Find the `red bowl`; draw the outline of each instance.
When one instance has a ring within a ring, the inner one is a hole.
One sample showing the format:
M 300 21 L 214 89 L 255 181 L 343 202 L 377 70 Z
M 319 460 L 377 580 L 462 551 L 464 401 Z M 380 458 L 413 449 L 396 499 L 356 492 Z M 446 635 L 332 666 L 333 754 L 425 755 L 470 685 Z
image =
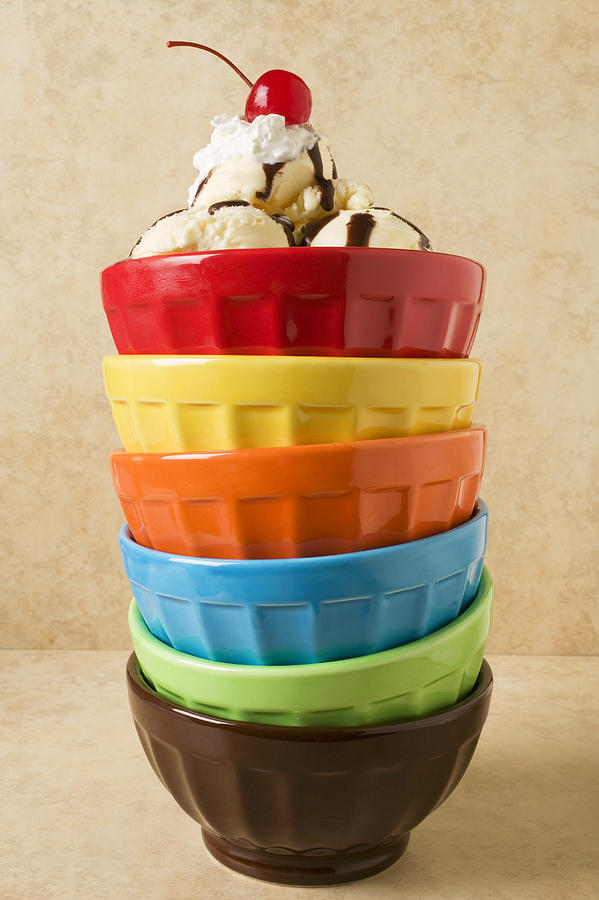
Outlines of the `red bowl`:
M 237 354 L 464 358 L 469 354 L 476 333 L 483 302 L 485 271 L 481 264 L 463 257 L 431 252 L 369 248 L 272 248 L 216 251 L 156 256 L 122 261 L 102 271 L 103 304 L 119 354 Z

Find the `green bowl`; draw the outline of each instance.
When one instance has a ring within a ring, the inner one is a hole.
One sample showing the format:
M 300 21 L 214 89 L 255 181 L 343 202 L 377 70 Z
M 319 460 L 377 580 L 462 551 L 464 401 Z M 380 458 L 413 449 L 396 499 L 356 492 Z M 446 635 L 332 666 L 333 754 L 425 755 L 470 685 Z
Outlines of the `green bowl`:
M 278 725 L 313 726 L 351 726 L 395 722 L 432 714 L 458 702 L 470 693 L 479 674 L 490 624 L 493 589 L 490 575 L 485 566 L 475 599 L 465 612 L 448 625 L 412 643 L 374 654 L 337 661 L 303 665 L 275 666 L 257 666 L 220 663 L 186 654 L 163 643 L 149 631 L 134 600 L 129 609 L 129 626 L 135 651 L 144 674 L 162 696 L 188 709 L 227 719 Z

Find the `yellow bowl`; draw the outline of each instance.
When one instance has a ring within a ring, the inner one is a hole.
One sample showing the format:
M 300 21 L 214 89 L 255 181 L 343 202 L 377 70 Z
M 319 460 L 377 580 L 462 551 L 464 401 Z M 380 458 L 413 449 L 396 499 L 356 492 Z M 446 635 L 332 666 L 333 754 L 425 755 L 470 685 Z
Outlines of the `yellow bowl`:
M 457 430 L 471 425 L 481 369 L 479 361 L 463 359 L 365 358 L 251 356 L 177 356 L 123 355 L 104 358 L 104 379 L 115 422 L 126 452 L 178 452 L 340 442 Z

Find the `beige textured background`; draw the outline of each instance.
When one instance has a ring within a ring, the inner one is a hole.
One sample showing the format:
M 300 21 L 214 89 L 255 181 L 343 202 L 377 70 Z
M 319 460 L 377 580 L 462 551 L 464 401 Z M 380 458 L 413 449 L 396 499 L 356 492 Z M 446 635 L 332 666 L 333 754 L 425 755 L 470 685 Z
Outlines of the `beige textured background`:
M 192 178 L 191 155 L 209 139 L 209 118 L 218 111 L 242 112 L 246 93 L 243 83 L 218 60 L 192 50 L 165 50 L 166 38 L 202 41 L 229 53 L 251 78 L 274 67 L 290 68 L 308 80 L 314 96 L 313 122 L 332 142 L 340 172 L 370 182 L 379 204 L 389 205 L 424 228 L 438 249 L 471 256 L 488 266 L 488 299 L 474 353 L 485 362 L 478 418 L 490 428 L 490 450 L 483 492 L 493 515 L 488 559 L 496 581 L 496 609 L 490 651 L 589 654 L 599 649 L 597 364 L 598 328 L 597 66 L 599 7 L 593 2 L 534 0 L 481 4 L 473 0 L 401 2 L 234 0 L 137 0 L 99 3 L 41 2 L 0 3 L 5 71 L 2 90 L 3 196 L 1 449 L 3 538 L 1 645 L 6 647 L 117 648 L 129 646 L 125 620 L 129 594 L 115 543 L 121 514 L 110 480 L 106 453 L 118 443 L 101 383 L 100 357 L 114 351 L 99 299 L 98 271 L 125 255 L 141 231 L 158 216 L 183 205 Z

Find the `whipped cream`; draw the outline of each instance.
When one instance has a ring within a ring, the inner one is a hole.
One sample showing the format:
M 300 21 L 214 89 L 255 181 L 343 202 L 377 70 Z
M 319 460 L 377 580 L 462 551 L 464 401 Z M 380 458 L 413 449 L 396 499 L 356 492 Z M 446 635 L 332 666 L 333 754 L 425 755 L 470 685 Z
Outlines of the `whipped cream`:
M 319 139 L 319 135 L 309 126 L 301 125 L 286 126 L 284 116 L 273 114 L 257 116 L 251 123 L 238 116 L 230 116 L 223 114 L 215 117 L 211 122 L 214 128 L 210 143 L 195 154 L 193 164 L 198 171 L 198 175 L 189 190 L 189 206 L 193 203 L 198 187 L 213 169 L 229 159 L 236 158 L 250 159 L 260 164 L 288 162 L 314 146 Z

